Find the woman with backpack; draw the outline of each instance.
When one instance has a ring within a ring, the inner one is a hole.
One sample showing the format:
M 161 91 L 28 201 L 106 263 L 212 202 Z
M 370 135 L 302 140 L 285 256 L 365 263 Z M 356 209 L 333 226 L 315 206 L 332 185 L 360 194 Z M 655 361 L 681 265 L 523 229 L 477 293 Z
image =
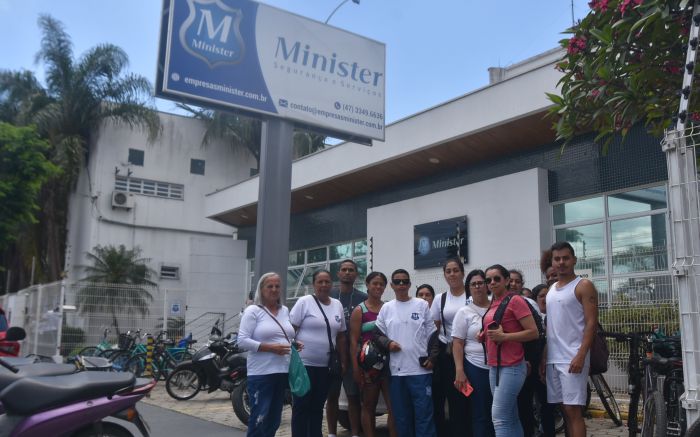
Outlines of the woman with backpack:
M 508 287 L 509 271 L 501 265 L 497 264 L 486 269 L 485 281 L 492 294 L 492 303 L 483 320 L 483 328 L 479 335 L 479 339 L 486 342 L 487 360 L 489 367 L 489 379 L 493 400 L 491 413 L 496 437 L 523 437 L 523 430 L 518 416 L 517 398 L 529 370 L 525 358 L 523 343 L 538 339 L 539 332 L 530 308 L 522 297 L 509 293 Z

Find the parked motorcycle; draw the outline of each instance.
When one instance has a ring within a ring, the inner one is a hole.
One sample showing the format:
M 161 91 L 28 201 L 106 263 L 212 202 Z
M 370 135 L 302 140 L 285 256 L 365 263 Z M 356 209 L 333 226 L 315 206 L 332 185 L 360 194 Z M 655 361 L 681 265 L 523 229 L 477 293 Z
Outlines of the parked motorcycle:
M 236 340 L 231 338 L 231 334 L 226 338 L 220 338 L 221 333 L 215 323 L 209 343 L 193 355 L 192 360 L 181 363 L 171 372 L 166 381 L 166 390 L 170 396 L 177 400 L 189 400 L 198 394 L 200 390 L 205 389 L 210 393 L 219 389 L 231 392 L 244 380 L 247 374 L 246 363 L 247 352 L 242 352 L 236 345 Z
M 148 427 L 138 414 L 134 405 L 154 387 L 155 381 L 136 378 L 130 373 L 76 372 L 76 366 L 47 363 L 12 365 L 0 358 L 0 402 L 5 412 L 0 417 L 0 437 L 33 437 L 52 435 L 80 437 L 103 436 L 129 436 L 133 435 L 119 422 L 128 421 L 134 424 L 144 436 L 149 436 Z M 24 330 L 8 332 L 8 336 L 16 336 L 18 340 L 24 337 Z M 109 422 L 103 420 L 111 415 Z

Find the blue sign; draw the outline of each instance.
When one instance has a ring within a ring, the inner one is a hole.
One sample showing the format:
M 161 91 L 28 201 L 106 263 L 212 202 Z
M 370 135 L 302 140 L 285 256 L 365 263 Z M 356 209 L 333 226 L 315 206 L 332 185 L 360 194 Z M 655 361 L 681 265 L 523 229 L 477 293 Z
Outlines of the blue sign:
M 156 94 L 161 97 L 187 101 L 206 107 L 228 107 L 285 118 L 327 130 L 361 138 L 384 140 L 385 45 L 251 0 L 164 0 L 164 7 Z
M 441 267 L 448 258 L 459 258 L 466 264 L 468 260 L 468 239 L 467 216 L 457 217 L 414 226 L 414 269 Z

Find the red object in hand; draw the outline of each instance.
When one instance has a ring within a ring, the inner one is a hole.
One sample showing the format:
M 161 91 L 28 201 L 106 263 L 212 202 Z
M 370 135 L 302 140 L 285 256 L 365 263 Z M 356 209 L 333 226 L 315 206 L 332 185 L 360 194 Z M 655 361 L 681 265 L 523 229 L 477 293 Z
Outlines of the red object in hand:
M 465 384 L 462 384 L 459 390 L 464 396 L 469 397 L 473 391 L 473 387 L 468 383 L 463 383 Z

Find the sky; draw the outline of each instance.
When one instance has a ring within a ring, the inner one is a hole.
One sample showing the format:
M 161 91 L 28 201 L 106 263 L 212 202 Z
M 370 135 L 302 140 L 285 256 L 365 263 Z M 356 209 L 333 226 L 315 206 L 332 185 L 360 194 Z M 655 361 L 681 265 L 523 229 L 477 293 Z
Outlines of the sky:
M 513 64 L 558 46 L 558 41 L 567 36 L 560 33 L 572 25 L 572 0 L 502 0 L 498 1 L 450 0 L 361 0 L 359 5 L 348 0 L 331 18 L 329 24 L 386 43 L 386 121 L 392 122 L 465 94 L 488 84 L 488 68 Z M 42 80 L 42 66 L 35 64 L 34 57 L 39 47 L 41 37 L 37 24 L 39 14 L 46 13 L 61 21 L 72 39 L 76 57 L 99 43 L 112 43 L 125 50 L 130 60 L 130 72 L 141 74 L 155 84 L 157 50 L 160 30 L 159 16 L 162 5 L 161 0 L 0 0 L 0 69 L 18 70 L 31 69 Z M 261 2 L 323 22 L 342 0 L 268 0 Z M 587 0 L 573 0 L 573 19 L 582 19 L 589 10 Z M 155 102 L 161 111 L 175 112 L 175 103 L 159 99 Z

